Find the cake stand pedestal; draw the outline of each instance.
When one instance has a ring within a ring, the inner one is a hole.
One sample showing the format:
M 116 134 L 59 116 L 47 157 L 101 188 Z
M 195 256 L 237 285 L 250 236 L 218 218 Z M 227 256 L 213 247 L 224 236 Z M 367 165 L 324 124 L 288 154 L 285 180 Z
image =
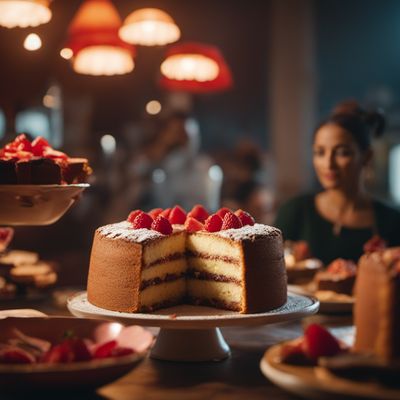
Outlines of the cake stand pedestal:
M 136 324 L 144 326 L 160 327 L 160 331 L 150 356 L 159 360 L 196 362 L 207 361 L 220 361 L 230 356 L 230 350 L 219 328 L 227 326 L 253 326 L 264 325 L 298 319 L 316 313 L 319 307 L 319 301 L 312 297 L 290 293 L 288 293 L 288 302 L 283 306 L 269 312 L 253 314 L 240 314 L 236 312 L 200 306 L 182 305 L 159 310 L 154 313 L 124 313 L 111 311 L 94 306 L 88 301 L 86 291 L 75 295 L 68 300 L 68 308 L 72 314 L 78 317 L 83 317 L 107 319 L 124 323 L 129 325 Z

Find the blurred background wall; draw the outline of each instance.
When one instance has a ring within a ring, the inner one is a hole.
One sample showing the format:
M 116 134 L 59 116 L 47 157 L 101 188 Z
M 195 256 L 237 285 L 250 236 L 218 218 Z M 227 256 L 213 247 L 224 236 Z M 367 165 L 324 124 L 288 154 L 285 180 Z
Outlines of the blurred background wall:
M 96 77 L 76 74 L 59 53 L 65 42 L 69 23 L 81 4 L 80 0 L 54 0 L 51 5 L 53 17 L 50 22 L 35 28 L 0 29 L 0 140 L 4 144 L 21 131 L 47 137 L 53 145 L 75 156 L 88 156 L 94 170 L 90 188 L 75 208 L 53 226 L 38 228 L 18 228 L 14 246 L 36 250 L 63 263 L 65 283 L 84 282 L 93 231 L 97 226 L 125 218 L 129 211 L 136 208 L 168 207 L 178 202 L 188 207 L 200 201 L 213 209 L 223 205 L 248 209 L 261 221 L 272 222 L 277 205 L 294 194 L 317 188 L 311 165 L 311 148 L 312 132 L 318 121 L 339 101 L 353 97 L 365 106 L 384 108 L 388 120 L 387 134 L 375 144 L 375 165 L 369 177 L 369 188 L 376 195 L 396 204 L 400 203 L 400 189 L 397 178 L 400 166 L 400 97 L 400 2 L 396 0 L 285 0 L 245 1 L 119 0 L 113 2 L 123 19 L 135 8 L 160 7 L 172 15 L 182 32 L 182 41 L 199 41 L 215 45 L 220 49 L 232 71 L 234 83 L 233 88 L 221 93 L 191 94 L 165 91 L 158 86 L 160 64 L 165 54 L 165 47 L 137 48 L 134 72 L 122 76 Z M 43 45 L 38 51 L 28 52 L 23 47 L 24 38 L 31 32 L 39 33 Z M 150 114 L 145 108 L 152 99 L 162 104 L 160 113 Z M 51 247 L 45 238 L 52 238 Z

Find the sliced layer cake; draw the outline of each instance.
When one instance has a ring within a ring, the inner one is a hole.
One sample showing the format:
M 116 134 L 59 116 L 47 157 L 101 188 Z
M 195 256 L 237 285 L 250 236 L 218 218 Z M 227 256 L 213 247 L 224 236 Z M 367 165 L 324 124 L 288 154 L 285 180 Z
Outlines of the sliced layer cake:
M 155 219 L 140 213 L 133 217 L 133 223 L 127 221 L 99 228 L 95 234 L 91 257 L 88 284 L 88 298 L 91 303 L 100 307 L 113 310 L 127 312 L 149 311 L 175 304 L 185 302 L 215 306 L 244 313 L 266 311 L 283 305 L 286 301 L 286 277 L 283 256 L 282 234 L 278 229 L 246 220 L 249 224 L 244 226 L 238 217 L 229 211 L 223 218 L 213 215 L 204 221 L 204 210 L 201 218 L 195 212 L 182 219 L 183 209 L 178 212 L 173 209 L 171 214 L 153 215 Z M 153 229 L 169 223 L 165 216 L 170 218 L 174 228 L 167 233 L 164 229 Z M 199 221 L 190 215 L 194 215 L 203 221 Z M 137 219 L 141 220 L 139 225 Z

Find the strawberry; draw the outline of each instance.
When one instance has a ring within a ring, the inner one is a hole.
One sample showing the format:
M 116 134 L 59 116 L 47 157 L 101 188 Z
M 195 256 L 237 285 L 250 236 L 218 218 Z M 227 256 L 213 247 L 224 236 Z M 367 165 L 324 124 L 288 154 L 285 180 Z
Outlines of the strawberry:
M 137 209 L 133 211 L 128 215 L 127 221 L 133 223 L 133 222 L 137 215 L 144 212 L 141 210 Z
M 223 219 L 226 213 L 227 213 L 232 211 L 228 208 L 224 207 L 220 208 L 216 213 L 217 214 L 222 218 L 220 219 Z
M 32 147 L 30 142 L 27 138 L 25 134 L 19 134 L 14 140 L 14 141 L 5 146 L 6 151 L 16 151 L 14 152 L 23 151 L 30 152 L 32 151 Z
M 238 209 L 235 213 L 239 218 L 243 226 L 248 225 L 253 226 L 255 223 L 255 221 L 253 217 L 247 212 L 240 209 Z
M 153 221 L 153 220 L 150 215 L 146 214 L 148 213 L 140 212 L 135 218 L 132 224 L 132 228 L 135 229 L 151 229 L 151 228 Z
M 172 208 L 168 217 L 168 221 L 169 220 L 171 224 L 184 224 L 186 220 L 186 214 L 185 210 L 181 207 L 177 205 L 176 206 Z
M 168 219 L 171 211 L 171 208 L 166 208 L 168 209 L 165 209 L 159 214 L 166 218 Z
M 233 229 L 237 229 L 242 227 L 242 224 L 238 216 L 237 216 L 233 213 L 229 211 L 224 216 L 222 225 L 221 230 Z
M 120 357 L 132 354 L 136 353 L 135 352 L 132 348 L 124 347 L 117 347 L 113 349 L 110 354 L 110 357 Z
M 156 219 L 158 216 L 163 210 L 162 208 L 155 208 L 151 210 L 147 213 L 154 219 Z
M 97 359 L 102 358 L 110 357 L 112 351 L 116 348 L 118 344 L 116 340 L 112 340 L 110 341 L 109 341 L 99 345 L 95 350 L 93 356 L 93 358 Z
M 297 365 L 315 365 L 315 362 L 308 357 L 305 353 L 303 348 L 304 346 L 304 338 L 300 338 L 296 340 L 296 341 L 282 345 L 280 353 L 280 357 L 283 362 L 288 364 Z
M 209 216 L 209 214 L 205 208 L 201 205 L 196 204 L 188 214 L 188 216 L 189 216 L 196 219 L 201 222 L 204 223 L 205 221 Z
M 201 222 L 194 218 L 190 217 L 189 216 L 186 220 L 185 224 L 184 224 L 186 231 L 190 232 L 194 232 L 199 231 L 204 229 L 204 225 Z
M 0 354 L 0 361 L 1 363 L 12 364 L 31 364 L 36 362 L 35 357 L 30 353 L 18 347 L 14 347 L 9 349 L 3 350 L 5 351 Z
M 86 344 L 82 339 L 76 338 L 69 338 L 71 339 L 66 339 L 61 343 L 52 347 L 49 351 L 44 354 L 41 361 L 53 364 L 56 363 L 68 363 L 78 361 L 88 361 L 92 359 L 92 356 Z
M 222 224 L 223 222 L 221 218 L 218 214 L 213 214 L 209 216 L 205 222 L 205 229 L 209 232 L 216 232 L 221 230 Z
M 55 150 L 50 147 L 46 148 L 44 148 L 43 155 L 43 157 L 53 159 L 58 159 L 67 160 L 68 158 L 68 156 L 64 153 L 60 151 Z
M 333 356 L 341 352 L 341 348 L 339 343 L 337 339 L 327 330 L 323 327 L 317 324 L 310 324 L 306 329 L 304 335 L 303 349 L 306 355 L 310 358 L 315 361 L 320 357 L 325 356 Z
M 34 139 L 31 144 L 32 146 L 32 152 L 35 156 L 39 156 L 39 157 L 43 156 L 44 151 L 46 148 L 50 148 L 50 146 L 46 139 L 43 139 L 45 138 L 39 136 Z
M 153 222 L 150 228 L 161 233 L 165 235 L 167 235 L 171 234 L 173 230 L 171 225 L 167 218 L 161 215 L 159 215 Z

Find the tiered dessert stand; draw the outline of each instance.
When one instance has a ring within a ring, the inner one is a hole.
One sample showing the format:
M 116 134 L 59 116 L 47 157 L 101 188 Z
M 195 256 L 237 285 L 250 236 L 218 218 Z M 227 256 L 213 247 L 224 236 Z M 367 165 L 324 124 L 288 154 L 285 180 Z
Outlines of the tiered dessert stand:
M 285 305 L 269 312 L 253 314 L 245 314 L 207 307 L 187 305 L 182 305 L 159 310 L 154 313 L 126 313 L 110 311 L 94 306 L 88 301 L 86 292 L 81 292 L 69 299 L 68 308 L 74 316 L 108 319 L 129 324 L 138 324 L 144 326 L 161 327 L 151 354 L 151 358 L 173 361 L 220 361 L 230 356 L 230 349 L 219 328 L 230 326 L 253 326 L 264 325 L 297 319 L 316 313 L 319 306 L 318 300 L 312 297 L 288 293 L 288 299 Z

